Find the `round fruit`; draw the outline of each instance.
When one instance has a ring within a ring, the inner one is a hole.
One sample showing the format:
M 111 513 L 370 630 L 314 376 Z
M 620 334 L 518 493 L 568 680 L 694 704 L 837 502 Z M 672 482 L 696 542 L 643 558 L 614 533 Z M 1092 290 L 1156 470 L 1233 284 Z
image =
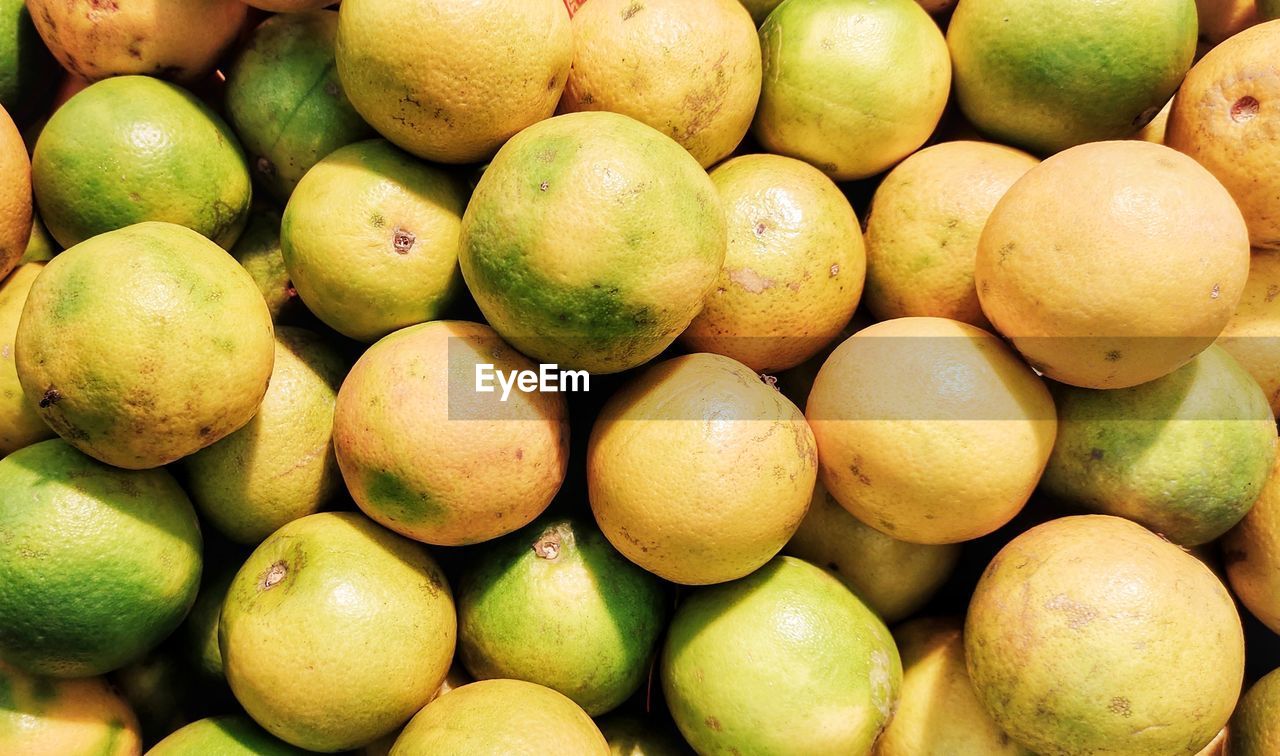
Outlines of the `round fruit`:
M 866 263 L 860 227 L 850 203 L 836 185 L 810 165 L 787 157 L 760 154 L 733 158 L 710 173 L 726 213 L 729 236 L 724 264 L 712 292 L 681 338 L 692 350 L 718 353 L 738 360 L 759 373 L 787 369 L 805 361 L 836 337 L 852 316 L 861 295 Z
M 437 318 L 461 286 L 457 263 L 462 214 L 467 202 L 461 186 L 441 169 L 417 160 L 384 140 L 368 140 L 340 148 L 316 164 L 297 185 L 284 212 L 281 228 L 282 252 L 291 281 L 305 305 L 330 327 L 353 339 L 372 342 L 397 329 Z
M 876 745 L 875 756 L 955 756 L 959 754 L 990 756 L 1033 756 L 1031 752 L 1013 742 L 996 724 L 976 696 L 967 671 L 961 620 L 948 618 L 924 618 L 901 625 L 894 634 L 904 670 L 900 701 L 893 718 Z
M 461 580 L 458 591 L 460 656 L 475 679 L 510 678 L 538 683 L 566 695 L 592 716 L 602 715 L 627 699 L 646 680 L 650 661 L 665 620 L 665 597 L 661 582 L 618 554 L 594 525 L 560 518 L 540 520 L 497 543 L 481 547 Z
M 1046 154 L 1087 142 L 1126 137 L 1151 119 L 1174 93 L 1194 59 L 1197 36 L 1197 14 L 1194 0 L 1130 0 L 1126 2 L 1087 0 L 967 0 L 959 5 L 949 24 L 947 38 L 952 53 L 957 101 L 965 116 L 982 131 L 1001 141 Z
M 1119 518 L 1095 515 L 1061 518 L 1024 532 L 1002 549 L 983 574 L 970 604 L 965 631 L 968 670 L 979 698 L 1003 730 L 1036 753 L 1046 756 L 1091 753 L 1119 753 L 1148 756 L 1195 753 L 1217 736 L 1235 706 L 1243 676 L 1243 636 L 1233 600 L 1214 574 L 1195 558 L 1138 525 Z M 1170 691 L 1196 691 L 1192 696 L 1170 695 Z
M 227 253 L 193 231 L 167 223 L 144 223 L 100 235 L 65 252 L 50 261 L 31 288 L 15 338 L 16 369 L 26 395 L 35 402 L 44 421 L 77 448 L 111 465 L 133 469 L 157 467 L 201 449 L 246 424 L 257 411 L 272 369 L 274 349 L 270 316 L 253 280 Z
M 26 447 L 0 460 L 0 658 L 33 674 L 72 678 L 103 674 L 138 658 L 174 631 L 194 602 L 202 567 L 200 534 L 194 510 L 182 490 L 166 470 L 126 471 L 104 465 L 76 451 L 62 440 L 49 440 Z
M 573 32 L 562 0 L 479 0 L 460 4 L 447 0 L 427 0 L 407 4 L 398 0 L 346 0 L 341 8 L 336 45 L 337 69 L 351 102 L 364 119 L 390 141 L 419 157 L 443 163 L 466 163 L 486 160 L 508 139 L 527 126 L 552 115 L 563 90 L 572 60 Z
M 1213 342 L 1231 317 L 1247 280 L 1249 261 L 1247 230 L 1230 196 L 1212 176 L 1193 161 L 1169 148 L 1136 140 L 1085 144 L 1054 156 L 1028 172 L 998 201 L 979 242 L 975 276 L 983 312 L 1037 370 L 1060 382 L 1090 388 L 1124 388 L 1161 377 L 1182 366 Z
M 246 6 L 238 0 L 134 0 L 122 3 L 112 0 L 26 0 L 37 30 L 53 54 L 68 71 L 92 81 L 130 74 L 145 74 L 189 82 L 199 79 L 211 71 L 224 50 L 233 42 L 246 16 Z
M 867 219 L 866 240 L 867 268 L 865 303 L 877 320 L 914 316 L 944 317 L 982 327 L 990 326 L 982 312 L 974 282 L 974 268 L 981 231 L 997 203 L 1017 180 L 1039 163 L 1034 157 L 1013 148 L 984 142 L 958 141 L 936 144 L 912 155 L 891 171 L 876 190 Z
M 273 321 L 277 322 L 296 316 L 303 308 L 285 267 L 279 234 L 281 221 L 280 213 L 272 209 L 256 208 L 251 212 L 245 229 L 236 243 L 229 251 L 253 278 L 264 298 Z
M 25 756 L 77 756 L 91 754 L 95 756 L 141 756 L 142 743 L 137 720 L 127 703 L 114 692 L 104 679 L 95 677 L 70 680 L 57 680 L 30 676 L 0 663 L 0 690 L 4 691 L 0 708 L 0 752 Z
M 1280 291 L 1280 251 L 1259 251 L 1252 255 L 1248 279 L 1235 313 L 1220 335 L 1217 343 L 1234 358 L 1259 384 L 1268 398 L 1273 411 L 1280 414 L 1280 300 L 1276 299 Z
M 464 215 L 460 260 L 468 288 L 491 325 L 516 348 L 540 361 L 598 372 L 617 372 L 646 363 L 671 344 L 697 314 L 725 259 L 726 221 L 713 183 L 690 155 L 674 141 L 633 119 L 612 113 L 592 112 L 561 116 L 532 126 L 506 143 L 481 177 Z
M 12 113 L 17 113 L 19 119 L 36 114 L 32 110 L 33 100 L 42 104 L 46 101 L 45 94 L 39 91 L 55 76 L 56 64 L 37 32 L 26 4 L 23 0 L 0 0 L 0 107 Z
M 951 69 L 946 43 L 936 24 L 914 0 L 805 0 L 782 3 L 759 28 L 764 65 L 761 97 L 752 132 L 767 150 L 810 162 L 835 180 L 861 179 L 880 173 L 919 148 L 929 137 L 941 118 L 950 91 Z
M 647 0 L 643 4 L 627 0 L 594 0 L 580 8 L 573 18 L 574 57 L 559 109 L 564 112 L 605 110 L 630 116 L 670 136 L 688 150 L 704 168 L 718 162 L 734 151 L 751 124 L 761 89 L 760 42 L 751 16 L 738 0 Z
M 780 557 L 743 579 L 690 594 L 680 605 L 671 624 L 661 663 L 662 683 L 668 706 L 684 738 L 700 753 L 815 753 L 868 754 L 896 707 L 903 671 L 892 637 L 882 621 L 841 583 L 815 566 L 790 557 Z
M 1274 416 L 1265 397 L 1252 377 L 1225 351 L 1213 345 L 1187 365 L 1164 377 L 1131 388 L 1103 391 L 1063 386 L 1054 394 L 1058 411 L 1058 436 L 1042 481 L 1045 491 L 1092 511 L 1133 519 L 1177 544 L 1190 547 L 1214 540 L 1241 520 L 1262 491 L 1276 456 L 1277 433 Z
M 1258 11 L 1259 3 L 1254 0 L 1196 0 L 1198 19 L 1199 38 L 1202 44 L 1213 47 L 1258 22 L 1259 18 Z M 1261 0 L 1264 5 L 1266 0 Z
M 147 752 L 146 756 L 206 756 L 213 754 L 220 756 L 303 756 L 305 752 L 277 739 L 265 731 L 247 717 L 240 715 L 231 715 L 203 719 L 190 723 L 167 736 Z
M 960 546 L 956 544 L 934 545 L 913 544 L 895 539 L 861 522 L 841 506 L 819 481 L 815 488 L 809 510 L 796 533 L 786 545 L 784 552 L 830 570 L 887 623 L 894 623 L 917 612 L 947 580 L 960 555 Z
M 0 457 L 43 439 L 54 437 L 54 432 L 40 417 L 34 404 L 26 397 L 18 378 L 13 350 L 14 339 L 23 307 L 29 290 L 44 266 L 40 263 L 27 263 L 19 267 L 0 283 Z
M 310 331 L 289 327 L 276 328 L 275 360 L 269 386 L 257 413 L 246 426 L 181 461 L 188 491 L 201 514 L 219 531 L 234 541 L 254 545 L 288 522 L 318 511 L 337 495 L 343 485 L 332 447 L 333 419 L 337 393 L 347 369 L 343 359 L 325 340 Z
M 535 365 L 509 347 L 488 326 L 460 321 L 437 321 L 397 331 L 368 349 L 351 370 L 339 392 L 334 422 L 334 443 L 340 468 L 353 499 L 374 520 L 411 538 L 439 545 L 455 546 L 481 542 L 509 533 L 529 523 L 546 508 L 564 480 L 568 454 L 567 410 L 562 394 L 508 387 L 505 394 L 493 378 L 535 370 Z M 483 365 L 492 367 L 487 393 L 476 389 Z
M 0 188 L 0 281 L 16 267 L 26 248 L 32 227 L 32 194 L 31 167 L 22 137 L 6 110 L 0 106 L 0 174 L 6 178 Z
M 439 568 L 421 545 L 390 532 L 355 513 L 320 513 L 289 522 L 264 541 L 247 560 L 234 579 L 221 613 L 220 643 L 227 680 L 246 713 L 275 736 L 307 750 L 336 751 L 359 747 L 395 729 L 429 700 L 446 675 L 454 651 L 456 622 L 451 593 Z
M 144 221 L 165 221 L 189 227 L 227 249 L 236 241 L 245 224 L 252 194 L 246 160 L 229 128 L 208 107 L 178 86 L 143 76 L 125 76 L 91 85 L 68 100 L 49 120 L 36 143 L 32 165 L 36 200 L 42 220 L 58 243 L 66 248 L 101 233 Z
M 1280 633 L 1280 459 L 1278 459 L 1256 501 L 1240 523 L 1223 538 L 1223 560 L 1230 585 L 1244 606 L 1273 632 Z
M 1019 512 L 1035 488 L 1052 448 L 1056 426 L 1052 397 L 1039 378 L 996 337 L 969 324 L 937 318 L 905 318 L 879 323 L 856 333 L 833 352 L 820 371 L 809 394 L 806 415 L 817 442 L 822 480 L 832 497 L 863 522 L 894 538 L 920 544 L 947 544 L 973 539 L 996 530 Z
M 1214 48 L 1191 70 L 1174 101 L 1167 129 L 1166 144 L 1189 155 L 1206 168 L 1230 191 L 1245 218 L 1254 248 L 1280 249 L 1280 211 L 1274 199 L 1280 194 L 1280 144 L 1271 137 L 1280 122 L 1274 104 L 1280 96 L 1280 82 L 1273 74 L 1273 66 L 1280 43 L 1280 23 L 1266 23 L 1247 29 Z
M 206 564 L 200 587 L 195 602 L 178 632 L 179 644 L 186 670 L 193 671 L 198 675 L 194 681 L 202 690 L 225 686 L 225 675 L 218 636 L 222 607 L 240 562 L 229 564 Z
M 1239 706 L 1232 718 L 1230 729 L 1229 745 L 1231 756 L 1266 756 L 1280 751 L 1280 670 L 1267 674 L 1253 685 L 1241 699 Z
M 337 11 L 317 10 L 306 13 L 270 17 L 254 30 L 228 71 L 225 96 L 228 117 L 243 143 L 256 178 L 276 200 L 285 201 L 304 174 L 321 159 L 341 146 L 372 136 L 372 131 L 355 111 L 343 91 L 335 68 L 334 43 L 338 21 Z
M 624 714 L 615 714 L 599 720 L 598 725 L 609 746 L 610 756 L 692 756 L 693 752 L 675 732 L 668 732 L 666 727 L 655 724 L 653 718 Z
M 595 421 L 587 452 L 587 474 L 591 508 L 605 536 L 627 559 L 670 581 L 690 585 L 717 583 L 745 576 L 770 560 L 793 535 L 805 514 L 813 490 L 817 464 L 812 433 L 798 408 L 742 364 L 720 355 L 693 354 L 655 364 L 612 396 Z
M 548 688 L 524 681 L 498 679 L 471 683 L 435 700 L 413 717 L 391 750 L 392 756 L 435 756 L 439 754 L 468 754 L 476 756 L 502 756 L 506 754 L 542 753 L 549 747 L 560 753 L 588 756 L 608 756 L 609 749 L 603 737 L 589 716 L 568 698 Z

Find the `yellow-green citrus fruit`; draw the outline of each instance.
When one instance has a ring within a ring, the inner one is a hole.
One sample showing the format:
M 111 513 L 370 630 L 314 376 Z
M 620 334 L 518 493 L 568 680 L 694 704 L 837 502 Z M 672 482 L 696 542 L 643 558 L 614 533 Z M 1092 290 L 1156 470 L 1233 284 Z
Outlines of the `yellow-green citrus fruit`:
M 1280 461 L 1276 462 L 1257 500 L 1239 524 L 1222 539 L 1223 560 L 1230 585 L 1244 606 L 1273 632 L 1280 633 Z
M 53 77 L 56 66 L 51 55 L 36 31 L 30 12 L 24 0 L 0 0 L 0 108 L 16 114 L 18 118 L 35 115 L 32 111 L 33 100 L 44 100 L 40 90 Z
M 995 139 L 1043 154 L 1053 153 L 1082 143 L 1125 137 L 1153 118 L 1178 87 L 1194 59 L 1197 37 L 1197 10 L 1194 0 L 1068 0 L 967 0 L 959 4 L 948 26 L 947 39 L 952 54 L 957 102 L 968 120 Z
M 804 162 L 780 156 L 759 154 L 735 157 L 710 172 L 725 210 L 729 239 L 724 263 L 713 291 L 680 339 L 692 350 L 718 353 L 736 359 L 759 373 L 789 369 L 809 358 L 833 340 L 850 319 L 861 296 L 866 264 L 860 226 L 851 206 L 837 186 L 816 169 Z
M 317 10 L 311 12 L 270 17 L 254 30 L 228 70 L 225 96 L 227 116 L 243 143 L 255 177 L 275 199 L 285 202 L 302 176 L 321 159 L 341 146 L 372 136 L 372 131 L 355 111 L 343 91 L 335 68 L 334 43 L 338 21 L 337 11 Z
M 490 324 L 513 346 L 537 360 L 594 372 L 617 372 L 646 363 L 671 344 L 698 312 L 725 259 L 726 222 L 715 187 L 696 161 L 673 140 L 629 117 L 605 112 L 585 112 L 559 116 L 526 129 L 504 145 L 480 179 L 464 215 L 460 260 L 467 286 Z
M 806 415 L 817 441 L 821 479 L 832 496 L 858 519 L 894 538 L 920 544 L 956 543 L 988 534 L 1012 519 L 1022 508 L 1036 486 L 1052 448 L 1056 427 L 1053 401 L 1043 382 L 996 337 L 972 325 L 940 318 L 904 318 L 878 323 L 857 333 L 835 349 L 818 374 L 808 398 Z
M 901 696 L 893 718 L 876 745 L 874 756 L 1033 756 L 1031 752 L 1015 743 L 994 722 L 975 694 L 966 667 L 962 621 L 957 618 L 924 618 L 901 625 L 894 634 L 904 669 Z
M 195 672 L 197 685 L 221 688 L 226 685 L 218 634 L 222 607 L 239 564 L 238 560 L 231 563 L 216 564 L 206 563 L 200 587 L 194 604 L 177 633 L 178 645 L 182 656 L 185 672 Z
M 1058 411 L 1058 436 L 1042 481 L 1045 491 L 1091 511 L 1133 519 L 1177 544 L 1191 547 L 1216 539 L 1242 519 L 1261 493 L 1276 456 L 1276 423 L 1266 398 L 1252 377 L 1225 351 L 1213 345 L 1187 365 L 1161 378 L 1129 388 L 1104 391 L 1061 386 L 1054 394 Z
M 363 511 L 382 525 L 420 541 L 451 546 L 478 543 L 509 533 L 529 523 L 547 507 L 563 481 L 567 467 L 569 433 L 565 401 L 561 393 L 511 388 L 506 398 L 494 379 L 488 382 L 491 392 L 477 391 L 477 366 L 490 366 L 503 377 L 537 367 L 505 343 L 487 325 L 458 321 L 437 321 L 397 331 L 368 349 L 351 370 L 339 391 L 334 422 L 334 441 L 338 462 L 351 495 Z
M 914 0 L 787 0 L 771 13 L 760 28 L 763 63 L 763 87 L 752 131 L 767 151 L 806 160 L 835 180 L 861 179 L 882 172 L 923 145 L 940 121 L 950 91 L 951 69 L 946 43 L 936 24 Z
M 754 115 L 761 88 L 761 49 L 754 21 L 738 0 L 594 0 L 582 6 L 573 17 L 574 57 L 559 109 L 563 112 L 602 110 L 628 115 L 665 133 L 686 148 L 704 168 L 728 157 L 745 135 Z
M 238 701 L 255 721 L 277 737 L 306 750 L 337 751 L 361 746 L 395 730 L 427 702 L 445 677 L 454 651 L 456 624 L 452 595 L 441 571 L 422 546 L 382 528 L 357 513 L 319 513 L 290 522 L 262 543 L 236 574 L 223 607 L 219 635 L 226 677 Z
M 693 756 L 693 752 L 678 734 L 668 731 L 668 726 L 656 724 L 652 717 L 642 717 L 630 714 L 617 713 L 600 719 L 597 723 L 609 746 L 610 756 Z
M 980 234 L 995 205 L 1015 182 L 1039 163 L 1033 156 L 1012 148 L 984 142 L 955 141 L 938 144 L 917 152 L 893 169 L 877 188 L 868 214 L 866 233 L 867 277 L 864 299 L 869 311 L 879 320 L 915 316 L 931 316 L 958 320 L 980 327 L 990 326 L 983 314 L 974 283 L 974 268 Z
M 509 678 L 538 683 L 568 696 L 592 716 L 603 714 L 626 700 L 644 682 L 665 618 L 665 597 L 661 582 L 620 555 L 592 523 L 563 518 L 539 519 L 527 527 L 475 552 L 458 586 L 459 652 L 468 671 L 477 679 Z
M 81 450 L 112 465 L 133 469 L 156 467 L 176 460 L 215 442 L 246 424 L 254 415 L 267 388 L 274 357 L 273 331 L 268 311 L 251 277 L 230 255 L 191 230 L 167 223 L 144 223 L 100 235 L 65 252 L 50 261 L 31 288 L 17 332 L 15 350 L 18 375 L 27 396 L 36 403 L 41 417 L 60 435 Z
M 129 74 L 144 74 L 182 81 L 195 81 L 212 70 L 221 54 L 234 40 L 246 16 L 247 7 L 238 0 L 125 0 L 26 0 L 38 32 L 60 63 L 70 72 L 91 81 Z
M 363 118 L 389 140 L 416 156 L 443 163 L 469 163 L 487 159 L 507 140 L 525 127 L 552 115 L 563 90 L 573 54 L 573 35 L 563 0 L 475 0 L 461 4 L 447 0 L 423 0 L 407 4 L 399 0 L 346 0 L 341 7 L 336 46 L 337 69 L 349 98 Z
M 22 137 L 6 110 L 0 106 L 0 172 L 5 178 L 0 187 L 0 278 L 7 276 L 18 263 L 26 248 L 31 232 L 33 215 L 32 204 L 32 169 Z
M 1255 24 L 1260 20 L 1258 10 L 1260 3 L 1255 0 L 1196 0 L 1198 19 L 1199 38 L 1202 45 L 1210 47 L 1217 45 L 1234 35 Z M 1264 6 L 1267 0 L 1262 0 Z
M 1002 730 L 1040 756 L 1091 754 L 1146 756 L 1194 755 L 1220 732 L 1235 706 L 1243 677 L 1243 635 L 1233 599 L 1212 572 L 1193 556 L 1134 523 L 1102 514 L 1055 519 L 1021 534 L 1001 550 L 985 570 L 970 603 L 965 630 L 966 661 L 977 695 Z M 1178 695 L 1175 691 L 1195 691 L 1195 695 Z
M 284 261 L 294 287 L 305 305 L 330 327 L 353 339 L 371 342 L 397 329 L 436 318 L 461 286 L 457 261 L 462 214 L 467 201 L 462 189 L 445 171 L 417 160 L 383 140 L 370 140 L 341 147 L 316 164 L 299 183 L 290 198 L 282 219 L 281 240 Z
M 808 513 L 784 549 L 785 553 L 805 560 L 829 570 L 857 595 L 887 623 L 893 623 L 912 615 L 926 603 L 948 578 L 960 555 L 959 544 L 927 545 L 909 543 L 895 539 L 858 520 L 838 503 L 818 481 Z
M 268 388 L 258 411 L 246 426 L 181 461 L 187 489 L 199 511 L 214 527 L 234 541 L 254 545 L 287 522 L 318 511 L 338 494 L 343 484 L 331 443 L 336 396 L 347 368 L 344 360 L 325 340 L 310 331 L 286 326 L 276 329 L 275 361 Z
M 1257 251 L 1252 255 L 1247 283 L 1234 315 L 1222 331 L 1217 343 L 1237 360 L 1256 380 L 1268 398 L 1273 412 L 1280 412 L 1280 298 L 1280 251 Z
M 903 671 L 892 636 L 878 617 L 839 581 L 815 566 L 791 557 L 779 557 L 745 578 L 693 592 L 679 605 L 670 627 L 660 666 L 666 702 L 684 738 L 700 753 L 761 753 L 868 754 L 896 707 Z
M 549 747 L 561 753 L 577 756 L 609 756 L 608 745 L 590 717 L 567 697 L 548 688 L 524 681 L 497 679 L 471 683 L 435 700 L 414 716 L 392 748 L 390 756 L 436 756 L 442 754 L 466 754 L 470 756 L 507 756 L 544 753 Z
M 770 560 L 794 534 L 808 507 L 816 476 L 817 458 L 811 430 L 796 406 L 744 365 L 717 354 L 692 354 L 654 364 L 612 396 L 595 421 L 587 451 L 587 475 L 591 508 L 605 536 L 627 558 L 667 580 L 692 586 L 742 578 Z
M 239 714 L 202 719 L 190 723 L 168 735 L 149 750 L 146 756 L 302 756 L 307 753 L 272 736 L 247 717 Z
M 42 263 L 28 263 L 18 267 L 0 283 L 0 457 L 40 440 L 53 437 L 55 432 L 40 418 L 35 405 L 24 393 L 17 374 L 14 352 L 14 340 L 22 310 L 31 286 L 44 267 Z
M 1280 100 L 1280 77 L 1275 76 L 1274 62 L 1280 49 L 1280 23 L 1270 22 L 1249 28 L 1212 49 L 1192 69 L 1175 97 L 1167 128 L 1166 144 L 1198 160 L 1229 190 L 1246 220 L 1254 248 L 1280 249 L 1280 211 L 1275 200 L 1280 193 L 1280 144 L 1272 137 L 1280 125 L 1280 117 L 1274 104 Z
M 58 243 L 66 248 L 101 233 L 145 221 L 164 221 L 189 227 L 227 249 L 236 241 L 246 221 L 251 199 L 250 177 L 244 156 L 230 129 L 207 106 L 178 86 L 143 76 L 128 76 L 109 79 L 87 87 L 54 112 L 37 140 L 32 163 L 35 197 L 42 220 Z
M 83 677 L 112 671 L 136 659 L 168 636 L 180 623 L 194 601 L 202 567 L 200 535 L 195 513 L 185 493 L 166 470 L 126 471 L 104 465 L 57 439 L 34 444 L 0 459 L 0 658 L 28 672 L 61 677 Z
M 1280 752 L 1280 671 L 1273 671 L 1252 685 L 1241 699 L 1238 707 L 1231 721 L 1229 739 L 1229 753 L 1233 756 L 1268 756 Z
M 136 717 L 128 705 L 102 678 L 94 677 L 67 680 L 33 677 L 0 662 L 0 752 L 17 756 L 141 756 L 142 742 Z
M 296 316 L 304 309 L 290 280 L 284 261 L 280 238 L 281 216 L 275 209 L 255 208 L 250 215 L 244 231 L 229 252 L 249 273 L 257 285 L 267 305 L 273 321 L 278 322 Z
M 1055 155 L 1027 173 L 998 202 L 983 231 L 978 250 L 975 279 L 984 314 L 1038 371 L 1060 382 L 1088 388 L 1123 388 L 1158 378 L 1182 366 L 1215 340 L 1234 312 L 1247 280 L 1250 250 L 1245 223 L 1230 196 L 1208 172 L 1182 154 L 1161 145 L 1131 140 L 1085 144 Z

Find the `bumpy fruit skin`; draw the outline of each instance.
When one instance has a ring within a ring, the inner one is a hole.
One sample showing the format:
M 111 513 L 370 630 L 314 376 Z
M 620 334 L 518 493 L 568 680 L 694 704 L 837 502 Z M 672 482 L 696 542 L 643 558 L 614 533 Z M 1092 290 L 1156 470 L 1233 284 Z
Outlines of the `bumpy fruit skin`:
M 1278 460 L 1255 503 L 1238 525 L 1222 539 L 1223 560 L 1230 585 L 1244 606 L 1273 632 L 1280 633 L 1280 460 Z
M 50 260 L 30 290 L 14 343 L 18 377 L 45 422 L 78 449 L 114 466 L 135 469 L 158 467 L 208 446 L 250 422 L 265 394 L 274 359 L 273 329 L 265 303 L 251 277 L 225 251 L 189 229 L 166 223 L 142 223 L 95 237 Z
M 1241 699 L 1238 707 L 1232 718 L 1229 730 L 1229 753 L 1233 756 L 1269 756 L 1280 751 L 1280 671 L 1273 671 L 1253 684 Z
M 684 738 L 700 753 L 761 753 L 868 754 L 893 713 L 902 681 L 902 667 L 891 634 L 874 613 L 836 579 L 815 566 L 790 557 L 780 557 L 743 579 L 691 593 L 679 606 L 671 624 L 661 663 L 662 684 L 668 706 Z
M 1216 342 L 1253 376 L 1269 400 L 1273 413 L 1280 413 L 1280 296 L 1280 251 L 1257 251 L 1251 257 L 1248 279 L 1236 310 Z
M 1197 36 L 1197 12 L 1194 0 L 1132 0 L 1122 3 L 1093 0 L 1065 3 L 1052 0 L 970 0 L 960 3 L 948 26 L 947 38 L 952 54 L 957 100 L 963 113 L 978 129 L 999 141 L 1047 155 L 1085 142 L 1124 138 L 1153 118 L 1178 87 L 1194 59 Z
M 247 717 L 242 715 L 229 715 L 201 719 L 186 725 L 173 732 L 156 744 L 147 752 L 147 756 L 203 756 L 209 754 L 220 756 L 303 756 L 308 752 L 290 745 L 272 736 Z
M 697 314 L 725 259 L 726 221 L 714 185 L 696 161 L 672 139 L 626 116 L 599 111 L 558 116 L 526 129 L 504 145 L 480 179 L 463 218 L 460 263 L 468 288 L 490 324 L 513 346 L 537 360 L 594 372 L 617 372 L 646 363 L 669 346 Z
M 0 279 L 9 274 L 18 264 L 25 251 L 32 228 L 33 219 L 32 196 L 32 169 L 21 135 L 5 108 L 0 107 L 0 174 L 6 178 L 0 188 Z
M 191 503 L 172 476 L 164 470 L 127 471 L 109 467 L 78 452 L 60 439 L 31 445 L 0 460 L 0 658 L 32 674 L 62 677 L 82 677 L 106 673 L 137 659 L 169 635 L 182 620 L 195 599 L 202 567 L 200 531 Z
M 229 252 L 248 272 L 258 286 L 269 309 L 273 322 L 288 322 L 297 318 L 305 310 L 290 280 L 281 249 L 280 234 L 281 217 L 277 210 L 259 207 L 251 211 L 245 230 Z
M 21 313 L 31 286 L 44 267 L 42 263 L 27 263 L 19 267 L 0 283 L 0 457 L 30 444 L 57 435 L 38 415 L 35 403 L 26 396 L 18 379 L 14 350 L 14 341 Z
M 129 706 L 104 679 L 96 677 L 62 680 L 30 676 L 0 662 L 0 690 L 4 691 L 0 708 L 0 752 L 25 756 L 76 756 L 83 754 L 97 756 L 142 756 L 142 741 L 137 720 Z
M 1244 639 L 1233 599 L 1217 578 L 1202 562 L 1135 523 L 1109 516 L 1089 515 L 1061 518 L 1029 530 L 1011 541 L 987 567 L 971 600 L 964 632 L 968 667 L 978 697 L 1003 730 L 1040 756 L 1079 754 L 1123 754 L 1127 756 L 1194 755 L 1217 735 L 1235 707 L 1243 676 Z M 1171 691 L 1195 691 L 1195 695 L 1176 695 Z
M 443 0 L 428 0 L 407 4 L 397 0 L 347 0 L 341 8 L 336 44 L 337 70 L 351 102 L 364 119 L 390 141 L 418 157 L 442 163 L 471 163 L 485 160 L 518 131 L 553 114 L 567 79 L 573 52 L 573 34 L 563 0 L 482 0 L 460 3 Z

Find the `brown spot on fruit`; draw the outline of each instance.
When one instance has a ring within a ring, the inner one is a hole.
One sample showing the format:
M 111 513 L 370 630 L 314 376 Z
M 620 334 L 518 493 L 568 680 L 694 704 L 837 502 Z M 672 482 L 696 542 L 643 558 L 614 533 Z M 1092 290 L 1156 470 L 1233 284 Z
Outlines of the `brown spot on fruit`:
M 1233 121 L 1239 123 L 1245 122 L 1251 120 L 1258 114 L 1260 107 L 1259 101 L 1253 97 L 1247 95 L 1238 99 L 1232 106 L 1230 110 L 1230 116 Z
M 275 166 L 269 159 L 264 156 L 258 157 L 255 163 L 255 168 L 259 174 L 269 177 L 275 175 Z
M 1103 459 L 1104 455 L 1104 451 L 1099 448 L 1093 448 L 1090 452 L 1089 459 L 1093 461 L 1098 461 Z
M 59 390 L 51 385 L 44 393 L 38 403 L 40 408 L 46 408 L 59 402 L 63 397 Z
M 264 574 L 260 581 L 260 590 L 265 591 L 270 589 L 284 580 L 288 573 L 288 569 L 287 565 L 282 559 L 273 563 Z
M 829 269 L 829 277 L 835 277 L 839 274 L 840 268 L 839 264 L 833 263 Z
M 393 239 L 393 247 L 398 254 L 405 255 L 411 250 L 416 240 L 415 234 L 401 228 L 397 228 L 394 232 Z
M 1220 296 L 1220 284 L 1215 283 L 1212 288 L 1210 294 L 1210 299 L 1218 299 Z
M 644 7 L 642 3 L 638 2 L 632 2 L 622 13 L 622 20 L 625 21 L 629 20 L 641 11 Z
M 1109 711 L 1124 717 L 1132 716 L 1131 705 L 1128 699 L 1124 697 L 1113 697 L 1108 706 Z
M 553 561 L 557 559 L 561 551 L 561 542 L 558 534 L 554 531 L 550 531 L 545 533 L 534 543 L 532 548 L 538 558 Z
M 518 448 L 515 453 L 515 458 L 518 460 L 522 460 L 524 455 L 523 454 L 523 448 Z
M 706 726 L 710 729 L 717 732 L 721 731 L 722 727 L 717 718 L 713 716 L 708 716 L 705 720 Z
M 749 268 L 742 268 L 727 272 L 730 281 L 750 293 L 757 294 L 773 287 L 774 283 L 771 279 L 764 278 Z
M 1105 353 L 1105 357 L 1106 361 L 1111 362 L 1115 362 L 1120 360 L 1123 354 L 1118 350 L 1111 350 Z
M 549 181 L 542 181 L 539 186 L 540 190 L 544 192 L 548 191 L 549 185 Z

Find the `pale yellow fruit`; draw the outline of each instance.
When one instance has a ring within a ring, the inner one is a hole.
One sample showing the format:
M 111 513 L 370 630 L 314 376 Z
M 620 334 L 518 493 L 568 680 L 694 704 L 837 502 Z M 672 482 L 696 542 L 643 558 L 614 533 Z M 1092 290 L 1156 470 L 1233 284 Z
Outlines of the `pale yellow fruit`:
M 1273 413 L 1280 413 L 1280 251 L 1257 251 L 1252 255 L 1248 280 L 1234 315 L 1220 334 L 1218 343 L 1250 373 L 1262 388 L 1270 403 Z
M 1164 144 L 1167 130 L 1168 119 L 1172 108 L 1172 98 L 1157 114 L 1154 118 L 1132 137 L 1136 139 L 1157 144 Z
M 20 132 L 4 108 L 0 105 L 0 176 L 5 177 L 0 184 L 0 281 L 11 272 L 25 252 L 31 234 L 33 219 L 32 196 L 32 175 L 29 157 Z
M 32 677 L 7 665 L 0 664 L 0 752 L 17 756 L 139 756 L 142 752 L 142 740 L 137 719 L 126 701 L 115 692 L 104 678 L 57 679 Z
M 44 267 L 43 263 L 27 263 L 19 267 L 0 283 L 0 457 L 35 442 L 55 436 L 54 431 L 39 417 L 34 404 L 26 396 L 18 379 L 14 353 L 14 341 L 21 313 L 31 285 Z
M 1222 538 L 1223 560 L 1230 585 L 1244 606 L 1273 632 L 1280 633 L 1280 459 L 1278 459 L 1256 502 L 1240 523 Z

